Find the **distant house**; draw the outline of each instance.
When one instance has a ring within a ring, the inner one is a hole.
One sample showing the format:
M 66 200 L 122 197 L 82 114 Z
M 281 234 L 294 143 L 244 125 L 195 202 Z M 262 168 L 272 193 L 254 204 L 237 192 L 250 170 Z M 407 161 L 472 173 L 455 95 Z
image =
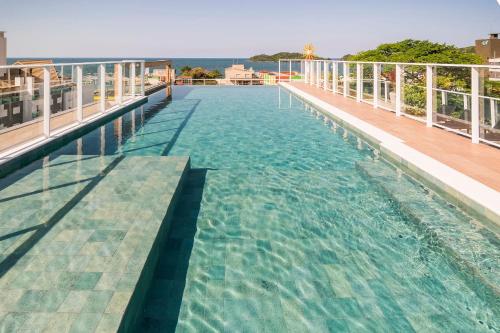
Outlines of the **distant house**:
M 193 84 L 193 80 L 191 76 L 182 75 L 175 77 L 175 85 L 191 85 Z
M 475 50 L 476 54 L 480 56 L 483 60 L 490 65 L 500 65 L 500 41 L 498 33 L 491 33 L 488 39 L 482 39 L 476 40 L 475 45 Z M 491 80 L 500 81 L 500 70 L 496 69 L 490 69 L 489 75 Z
M 491 33 L 488 39 L 479 39 L 475 41 L 475 53 L 481 57 L 483 61 L 487 62 L 491 59 L 500 58 L 500 41 L 498 33 Z
M 33 77 L 35 80 L 35 82 L 43 82 L 43 67 L 35 67 L 33 68 L 22 68 L 18 69 L 16 74 L 24 78 L 29 77 Z M 21 60 L 15 62 L 14 65 L 19 66 L 41 65 L 48 64 L 53 64 L 53 60 Z M 59 75 L 54 66 L 49 66 L 50 80 L 53 81 L 58 81 L 61 79 Z
M 255 72 L 253 68 L 245 69 L 243 64 L 233 64 L 232 66 L 225 69 L 225 77 L 226 81 L 229 81 L 235 84 L 249 84 L 254 77 Z

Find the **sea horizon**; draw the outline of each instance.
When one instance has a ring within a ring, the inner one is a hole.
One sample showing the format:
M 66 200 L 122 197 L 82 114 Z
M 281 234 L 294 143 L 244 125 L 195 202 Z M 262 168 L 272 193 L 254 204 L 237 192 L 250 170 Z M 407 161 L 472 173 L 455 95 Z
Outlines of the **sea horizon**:
M 269 71 L 278 71 L 278 62 L 268 61 L 252 61 L 248 58 L 185 58 L 149 57 L 145 58 L 137 57 L 11 57 L 7 59 L 7 64 L 12 64 L 20 60 L 45 59 L 49 59 L 58 64 L 81 62 L 112 61 L 116 61 L 128 59 L 155 60 L 171 60 L 174 68 L 178 74 L 183 66 L 196 67 L 202 67 L 208 70 L 217 70 L 223 74 L 225 68 L 229 67 L 234 64 L 243 64 L 247 68 L 252 68 L 256 71 L 260 71 L 264 70 Z M 293 70 L 297 70 L 296 65 Z

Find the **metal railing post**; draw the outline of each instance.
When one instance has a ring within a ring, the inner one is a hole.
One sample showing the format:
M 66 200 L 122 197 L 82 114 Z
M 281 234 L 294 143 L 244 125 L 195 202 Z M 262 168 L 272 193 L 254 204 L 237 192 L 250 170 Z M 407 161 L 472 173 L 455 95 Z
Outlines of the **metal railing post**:
M 376 63 L 373 66 L 373 79 L 374 77 L 373 86 L 373 104 L 374 108 L 378 108 L 379 103 L 378 99 L 379 93 L 379 73 L 380 65 Z
M 428 127 L 432 127 L 433 125 L 433 112 L 434 106 L 433 99 L 434 77 L 434 71 L 435 67 L 430 65 L 426 65 L 426 126 Z
M 278 74 L 277 83 L 279 83 L 281 76 L 281 59 L 279 59 L 278 64 Z
M 316 61 L 316 87 L 318 88 L 320 87 L 321 73 L 321 63 L 320 61 Z
M 140 92 L 141 96 L 145 96 L 145 63 L 143 60 L 140 65 L 140 77 L 141 83 Z M 165 74 L 166 75 L 168 75 L 169 74 L 167 70 Z M 167 77 L 166 80 L 168 80 Z
M 122 104 L 123 98 L 123 67 L 121 63 L 118 63 L 116 67 L 116 70 L 118 71 L 117 80 L 119 81 L 114 83 L 117 84 L 118 84 L 118 91 L 117 102 L 120 106 Z
M 328 66 L 326 61 L 323 61 L 323 89 L 326 90 L 328 89 Z
M 497 102 L 496 100 L 490 98 L 490 114 L 491 128 L 494 128 L 496 124 L 497 120 L 497 111 L 498 107 Z
M 83 119 L 83 70 L 82 65 L 77 65 L 76 68 L 77 98 L 77 121 L 82 123 Z
M 479 87 L 480 83 L 479 76 L 479 68 L 473 66 L 471 69 L 471 125 L 472 143 L 479 143 Z
M 448 104 L 448 96 L 446 91 L 441 91 L 441 103 L 443 106 Z
M 344 97 L 346 97 L 348 96 L 350 87 L 349 86 L 349 77 L 348 79 L 349 73 L 349 65 L 346 61 L 344 64 L 343 62 L 343 79 L 344 83 L 343 92 Z
M 313 84 L 313 77 L 314 67 L 312 61 L 308 61 L 309 63 L 309 71 L 308 69 L 309 75 L 309 81 L 308 79 L 309 85 L 311 85 Z
M 309 65 L 308 61 L 304 61 L 304 83 L 309 83 Z
M 363 91 L 362 75 L 362 71 L 363 67 L 362 64 L 358 63 L 356 65 L 356 101 L 361 103 Z
M 388 103 L 389 97 L 389 81 L 386 80 L 388 79 L 384 79 L 384 102 L 387 103 Z
M 50 75 L 50 71 L 48 67 L 43 67 L 43 79 L 44 77 L 43 85 L 43 133 L 46 138 L 50 137 L 50 130 L 51 108 L 51 104 L 50 81 L 51 80 Z
M 292 60 L 289 60 L 289 82 L 292 82 Z
M 133 61 L 131 64 L 130 62 L 129 79 L 129 80 L 131 88 L 131 94 L 132 98 L 134 98 L 136 93 L 136 71 L 135 64 Z
M 403 70 L 402 65 L 398 64 L 396 66 L 396 108 L 395 106 L 396 116 L 400 116 L 401 115 L 402 107 L 402 93 L 401 95 L 402 90 L 402 86 L 401 82 L 402 74 Z
M 106 109 L 106 74 L 105 65 L 100 63 L 99 67 L 100 87 L 100 111 L 105 113 Z
M 338 76 L 338 63 L 336 62 L 332 62 L 333 69 L 331 70 L 333 71 L 332 76 L 332 88 L 333 94 L 335 94 L 337 93 L 338 83 L 337 84 Z

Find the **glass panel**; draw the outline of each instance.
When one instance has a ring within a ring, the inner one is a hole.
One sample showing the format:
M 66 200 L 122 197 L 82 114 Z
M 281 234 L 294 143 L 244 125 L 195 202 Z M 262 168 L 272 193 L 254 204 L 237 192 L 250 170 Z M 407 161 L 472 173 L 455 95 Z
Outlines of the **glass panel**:
M 133 80 L 131 77 L 132 70 L 133 64 L 131 63 L 125 63 L 122 65 L 123 73 L 123 100 L 124 102 L 131 99 L 132 97 L 132 88 Z
M 141 64 L 139 63 L 135 63 L 135 78 L 133 79 L 133 83 L 135 86 L 135 96 L 139 96 L 141 93 Z
M 374 90 L 374 65 L 370 64 L 365 64 L 363 65 L 362 66 L 362 100 L 367 101 L 365 102 L 373 103 L 374 97 L 373 98 Z
M 116 77 L 115 70 L 115 64 L 106 64 L 105 67 L 105 72 L 106 72 L 105 76 L 106 84 L 105 83 L 106 91 L 106 102 L 105 106 L 106 110 L 107 110 L 118 104 L 117 101 L 118 92 L 117 87 L 115 84 L 117 79 Z
M 82 93 L 83 115 L 84 119 L 94 115 L 100 112 L 100 103 L 101 95 L 99 87 L 100 87 L 99 70 L 99 65 L 83 65 L 82 68 L 83 77 L 82 84 Z
M 325 66 L 326 66 L 327 75 L 326 75 L 325 79 L 326 89 L 331 90 L 332 88 L 332 65 L 330 62 L 326 62 Z
M 62 128 L 75 124 L 77 120 L 76 107 L 77 100 L 76 81 L 73 81 L 70 75 L 65 75 L 64 71 L 65 67 L 70 70 L 71 66 L 63 66 L 57 67 L 53 66 L 49 66 L 50 80 L 50 101 L 51 119 L 50 124 L 51 130 Z
M 0 151 L 34 138 L 43 135 L 43 125 L 42 121 L 43 111 L 43 71 L 40 69 L 27 68 L 5 69 L 0 70 Z
M 349 89 L 348 92 L 348 96 L 351 97 L 356 98 L 356 83 L 357 85 L 356 78 L 356 64 L 349 64 L 348 67 L 348 80 L 349 84 L 348 85 Z
M 436 87 L 435 91 L 436 97 L 436 104 L 434 108 L 433 119 L 434 123 L 447 128 L 465 133 L 471 135 L 471 72 L 470 68 L 448 67 L 439 66 L 436 70 Z
M 379 77 L 378 102 L 379 106 L 388 109 L 392 111 L 396 110 L 396 66 L 392 65 L 382 64 L 381 66 L 380 64 Z
M 499 111 L 500 105 L 500 69 L 483 69 L 480 73 L 480 89 L 479 93 L 481 96 L 479 103 L 480 111 L 480 138 L 498 145 L 500 145 L 500 115 Z
M 414 117 L 418 119 L 425 120 L 426 112 L 426 78 L 425 80 L 426 66 L 410 65 L 403 67 L 402 88 L 402 113 Z
M 343 69 L 345 65 L 345 63 L 336 63 L 337 69 L 338 67 L 337 86 L 337 93 L 343 94 L 344 79 L 343 74 Z

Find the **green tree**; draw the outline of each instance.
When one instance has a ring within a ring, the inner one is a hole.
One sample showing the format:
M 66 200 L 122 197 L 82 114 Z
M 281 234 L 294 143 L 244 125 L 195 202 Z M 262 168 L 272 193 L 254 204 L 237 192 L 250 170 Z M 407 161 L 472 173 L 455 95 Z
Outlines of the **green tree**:
M 407 39 L 399 42 L 383 44 L 372 50 L 363 51 L 353 55 L 346 55 L 345 60 L 352 61 L 392 62 L 411 63 L 471 64 L 482 64 L 482 59 L 474 53 L 470 53 L 470 49 L 457 48 L 456 46 L 419 40 Z M 425 90 L 425 67 L 420 65 L 405 66 L 404 71 L 404 81 L 403 90 L 404 102 L 409 106 L 406 111 L 417 115 L 421 115 L 425 104 L 426 95 Z M 465 92 L 470 92 L 470 69 L 466 68 L 446 67 L 437 67 L 437 88 Z M 395 77 L 394 72 L 394 66 L 384 66 L 382 74 L 388 80 L 393 81 Z
M 221 78 L 222 76 L 222 74 L 217 70 L 214 70 L 207 72 L 205 76 L 210 79 Z
M 447 64 L 451 63 L 460 64 L 481 64 L 482 60 L 478 55 L 471 53 L 465 52 L 461 49 L 451 45 L 419 40 L 407 39 L 399 42 L 383 44 L 372 50 L 363 51 L 354 55 L 348 56 L 348 60 L 353 61 L 395 62 L 414 63 L 442 63 Z
M 180 68 L 181 73 L 183 74 L 187 74 L 193 69 L 189 66 L 184 66 Z

